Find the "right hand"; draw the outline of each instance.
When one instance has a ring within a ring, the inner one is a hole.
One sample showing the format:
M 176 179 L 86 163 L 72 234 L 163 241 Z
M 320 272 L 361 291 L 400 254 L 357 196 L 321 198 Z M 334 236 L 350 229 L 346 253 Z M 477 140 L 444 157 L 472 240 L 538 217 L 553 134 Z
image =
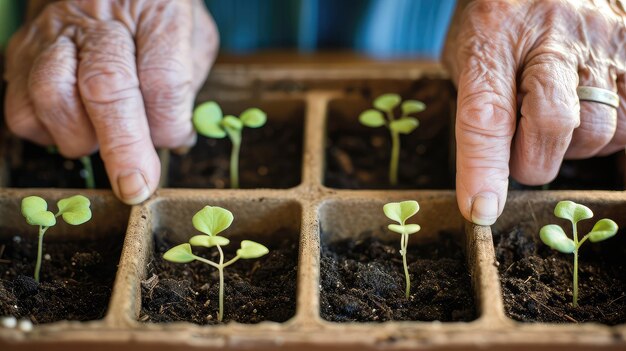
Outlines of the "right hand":
M 155 190 L 159 182 L 160 166 L 155 147 L 174 148 L 192 146 L 195 142 L 195 132 L 191 123 L 193 99 L 204 81 L 217 52 L 219 38 L 216 27 L 201 0 L 61 0 L 46 2 L 12 38 L 7 49 L 6 79 L 8 83 L 5 108 L 7 126 L 17 135 L 42 145 L 56 145 L 63 157 L 76 158 L 91 154 L 99 148 L 114 192 L 126 204 L 136 204 L 146 200 Z

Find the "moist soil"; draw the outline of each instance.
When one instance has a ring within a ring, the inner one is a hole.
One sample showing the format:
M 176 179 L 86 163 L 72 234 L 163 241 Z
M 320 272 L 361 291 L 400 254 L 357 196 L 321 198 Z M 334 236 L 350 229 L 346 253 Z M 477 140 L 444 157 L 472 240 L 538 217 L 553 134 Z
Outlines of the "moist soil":
M 10 170 L 10 186 L 19 188 L 30 187 L 86 188 L 82 163 L 78 160 L 70 160 L 63 157 L 57 152 L 52 152 L 46 148 L 26 141 L 22 141 L 12 138 L 8 149 Z M 91 158 L 96 184 L 96 188 L 110 188 L 110 184 L 102 161 L 98 154 L 94 154 Z
M 240 152 L 239 177 L 240 188 L 290 188 L 299 185 L 301 178 L 302 136 L 302 125 L 293 122 L 285 123 L 268 121 L 263 127 L 254 129 L 250 128 L 244 128 L 242 138 L 242 144 Z M 197 144 L 185 155 L 172 155 L 170 159 L 169 186 L 176 188 L 230 188 L 230 163 L 231 143 L 228 138 L 220 139 L 215 139 L 198 136 Z
M 276 245 L 264 243 L 271 250 L 268 254 L 258 259 L 240 260 L 225 269 L 224 308 L 224 317 L 223 322 L 236 321 L 240 323 L 256 323 L 264 321 L 284 322 L 295 315 L 298 245 L 290 240 L 284 240 Z M 186 321 L 198 324 L 217 324 L 219 285 L 219 276 L 216 269 L 198 261 L 182 264 L 165 261 L 162 256 L 168 249 L 178 244 L 165 239 L 169 230 L 164 228 L 155 234 L 155 252 L 148 265 L 147 279 L 141 282 L 142 296 L 142 307 L 139 321 L 159 323 L 163 322 Z M 220 259 L 217 250 L 193 247 L 194 254 L 216 262 Z M 231 240 L 231 244 L 224 248 L 226 261 L 235 255 L 234 251 L 239 247 L 239 240 Z M 289 231 L 281 232 L 272 237 L 278 238 L 293 237 Z
M 622 165 L 624 164 L 624 152 L 619 152 L 612 155 L 581 160 L 564 160 L 557 176 L 552 182 L 544 186 L 525 186 L 511 179 L 510 184 L 510 188 L 514 190 L 617 190 L 624 190 L 624 170 Z
M 389 183 L 389 167 L 391 147 L 391 137 L 385 128 L 378 128 L 360 132 L 354 132 L 342 130 L 333 131 L 328 133 L 326 155 L 327 163 L 325 185 L 333 188 L 356 189 L 451 189 L 454 185 L 449 166 L 448 130 L 443 130 L 429 139 L 412 138 L 410 135 L 401 137 L 401 146 L 397 185 L 392 187 Z
M 121 251 L 121 240 L 93 241 L 73 241 L 57 242 L 44 240 L 41 274 L 41 282 L 37 283 L 32 277 L 36 260 L 37 246 L 36 235 L 24 235 L 17 234 L 10 239 L 0 241 L 0 316 L 12 315 L 18 318 L 28 318 L 34 323 L 47 323 L 62 320 L 71 320 L 84 321 L 100 319 L 105 316 Z M 2 228 L 5 233 L 10 229 Z
M 448 80 L 423 78 L 404 87 L 398 82 L 389 82 L 388 91 L 396 92 L 406 99 L 416 99 L 426 103 L 427 109 L 414 115 L 419 121 L 419 126 L 410 135 L 400 135 L 401 143 L 397 186 L 389 185 L 389 166 L 391 155 L 391 135 L 386 127 L 372 128 L 361 125 L 358 119 L 361 112 L 372 108 L 372 102 L 384 91 L 361 91 L 354 97 L 334 100 L 329 103 L 328 110 L 325 153 L 326 166 L 324 183 L 327 187 L 349 189 L 454 189 L 454 157 L 451 124 L 454 113 L 455 89 Z M 393 115 L 398 116 L 401 114 L 399 106 Z
M 400 320 L 425 321 L 471 321 L 477 317 L 470 277 L 462 249 L 449 233 L 441 233 L 436 241 L 416 246 L 409 246 L 407 258 L 411 282 L 411 290 L 409 300 L 405 296 L 405 282 L 402 258 L 399 252 L 399 235 L 397 245 L 383 242 L 365 232 L 360 239 L 345 239 L 328 244 L 323 244 L 321 263 L 321 314 L 324 319 L 337 322 L 356 322 Z
M 573 255 L 561 253 L 551 249 L 539 240 L 539 228 L 534 223 L 524 222 L 509 231 L 494 233 L 495 246 L 504 298 L 506 314 L 516 320 L 526 322 L 552 322 L 559 323 L 598 322 L 610 325 L 614 325 L 626 322 L 626 248 L 626 231 L 620 230 L 616 236 L 599 243 L 586 242 L 581 248 L 579 254 L 579 308 L 572 307 L 572 293 Z

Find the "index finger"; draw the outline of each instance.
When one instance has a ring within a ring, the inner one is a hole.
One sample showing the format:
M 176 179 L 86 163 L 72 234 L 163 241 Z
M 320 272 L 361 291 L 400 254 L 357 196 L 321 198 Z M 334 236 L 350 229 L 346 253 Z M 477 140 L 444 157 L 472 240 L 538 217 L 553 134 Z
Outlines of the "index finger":
M 458 73 L 458 106 L 456 123 L 457 161 L 456 191 L 459 208 L 465 218 L 478 225 L 490 225 L 494 223 L 503 210 L 507 195 L 511 141 L 515 131 L 516 115 L 516 65 L 506 31 L 493 31 L 492 28 L 498 28 L 500 20 L 491 7 L 496 5 L 485 3 L 466 9 L 474 12 L 463 25 L 464 37 L 470 38 L 462 43 L 457 57 Z
M 137 73 L 134 42 L 131 35 L 123 25 L 113 22 L 99 24 L 79 38 L 79 55 L 78 82 L 80 94 L 88 114 L 95 128 L 101 151 L 101 155 L 114 191 L 121 200 L 128 204 L 137 204 L 147 199 L 157 187 L 160 175 L 160 164 L 151 139 Z

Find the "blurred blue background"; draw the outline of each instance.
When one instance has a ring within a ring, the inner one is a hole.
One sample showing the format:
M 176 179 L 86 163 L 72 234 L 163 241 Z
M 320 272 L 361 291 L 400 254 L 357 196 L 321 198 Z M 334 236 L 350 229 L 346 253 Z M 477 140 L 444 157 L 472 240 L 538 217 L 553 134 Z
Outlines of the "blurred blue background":
M 456 0 L 205 0 L 219 28 L 221 39 L 221 50 L 233 54 L 251 53 L 259 50 L 296 49 L 305 53 L 321 50 L 349 50 L 380 58 L 409 57 L 438 58 L 440 54 Z M 0 0 L 0 52 L 11 34 L 19 24 L 25 1 L 21 0 Z
M 217 24 L 220 32 L 222 50 L 231 53 L 250 53 L 258 50 L 279 49 L 297 49 L 303 52 L 311 52 L 319 50 L 351 50 L 376 57 L 385 58 L 416 56 L 428 58 L 438 58 L 440 54 L 451 17 L 457 0 L 205 0 L 207 5 Z

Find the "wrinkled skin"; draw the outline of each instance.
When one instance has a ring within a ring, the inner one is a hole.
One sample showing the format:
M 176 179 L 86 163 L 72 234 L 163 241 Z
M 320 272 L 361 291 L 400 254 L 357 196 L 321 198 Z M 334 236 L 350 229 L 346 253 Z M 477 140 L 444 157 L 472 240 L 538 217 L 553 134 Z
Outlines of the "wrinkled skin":
M 626 144 L 626 31 L 624 7 L 618 0 L 576 1 L 539 0 L 531 1 L 497 0 L 478 0 L 469 3 L 451 29 L 443 57 L 458 87 L 458 103 L 456 127 L 457 149 L 457 198 L 462 215 L 476 224 L 491 225 L 502 212 L 506 199 L 509 172 L 519 182 L 530 185 L 544 184 L 554 179 L 563 159 L 577 159 L 610 154 L 623 149 Z M 601 103 L 578 100 L 576 89 L 579 85 L 608 89 L 620 95 L 620 105 L 617 110 Z
M 624 75 L 626 29 L 624 10 L 617 0 L 526 0 L 475 0 L 463 9 L 451 29 L 444 58 L 459 89 L 456 132 L 457 138 L 457 195 L 461 212 L 469 220 L 485 225 L 493 223 L 504 207 L 509 174 L 524 184 L 543 184 L 554 178 L 563 158 L 583 158 L 611 153 L 623 149 L 626 142 L 626 79 Z M 218 39 L 215 27 L 200 0 L 93 0 L 59 1 L 48 4 L 44 0 L 40 10 L 33 10 L 33 19 L 16 34 L 8 49 L 6 117 L 9 128 L 18 135 L 44 145 L 57 145 L 65 157 L 76 157 L 88 154 L 100 148 L 115 193 L 128 204 L 142 202 L 158 185 L 159 165 L 153 146 L 172 148 L 191 145 L 195 139 L 190 120 L 193 97 L 205 76 L 216 52 Z M 575 90 L 580 84 L 618 91 L 621 100 L 619 110 L 594 102 L 579 102 Z
M 29 13 L 30 20 L 14 35 L 7 49 L 7 68 L 6 123 L 16 135 L 43 145 L 57 145 L 62 156 L 74 158 L 90 154 L 99 148 L 115 194 L 127 204 L 136 204 L 148 198 L 158 185 L 160 166 L 155 147 L 178 148 L 190 147 L 196 141 L 191 118 L 194 97 L 204 80 L 217 51 L 218 35 L 214 24 L 201 0 L 109 0 L 32 1 Z

